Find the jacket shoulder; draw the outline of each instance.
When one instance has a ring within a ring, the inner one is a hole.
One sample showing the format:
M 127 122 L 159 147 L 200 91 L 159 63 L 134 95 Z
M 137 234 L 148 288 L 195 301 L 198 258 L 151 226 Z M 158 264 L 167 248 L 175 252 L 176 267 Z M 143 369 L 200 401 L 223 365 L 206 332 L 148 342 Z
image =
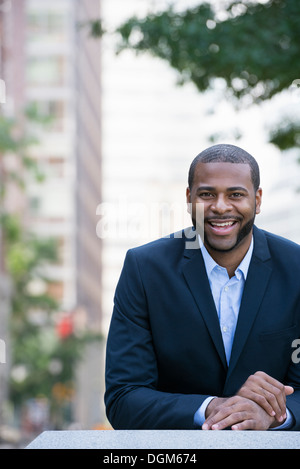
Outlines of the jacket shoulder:
M 290 270 L 296 269 L 298 271 L 299 267 L 300 251 L 300 245 L 295 242 L 283 237 L 267 231 L 261 230 L 266 240 L 271 257 L 279 267 L 286 269 L 287 268 Z
M 196 237 L 195 233 L 191 227 L 190 227 L 173 233 L 145 244 L 129 249 L 127 253 L 127 256 L 133 255 L 141 259 L 149 258 L 149 259 L 166 256 L 171 257 L 183 256 L 182 255 L 186 247 L 186 242 L 191 241 Z
M 279 249 L 283 249 L 293 253 L 300 253 L 300 245 L 297 243 L 288 239 L 270 232 L 264 230 L 260 230 L 265 234 L 267 240 L 270 247 L 275 247 Z

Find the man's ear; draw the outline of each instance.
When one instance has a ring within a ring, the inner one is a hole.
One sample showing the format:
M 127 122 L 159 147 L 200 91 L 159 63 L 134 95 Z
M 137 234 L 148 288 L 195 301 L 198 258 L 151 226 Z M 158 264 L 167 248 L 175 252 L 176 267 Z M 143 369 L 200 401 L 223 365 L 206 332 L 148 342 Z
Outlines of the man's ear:
M 187 211 L 190 215 L 191 213 L 191 198 L 190 189 L 191 188 L 187 187 L 186 191 L 186 195 Z
M 260 188 L 259 187 L 256 193 L 256 214 L 259 214 L 261 210 L 262 198 L 262 189 Z

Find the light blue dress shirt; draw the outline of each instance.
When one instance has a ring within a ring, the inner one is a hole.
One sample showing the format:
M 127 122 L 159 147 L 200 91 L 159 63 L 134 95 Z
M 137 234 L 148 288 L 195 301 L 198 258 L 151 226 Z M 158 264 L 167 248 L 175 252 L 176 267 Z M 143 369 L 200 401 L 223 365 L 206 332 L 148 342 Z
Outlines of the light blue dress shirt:
M 241 263 L 237 268 L 233 277 L 229 278 L 227 269 L 218 265 L 210 255 L 199 237 L 199 241 L 209 282 L 211 289 L 219 320 L 225 351 L 227 363 L 229 364 L 231 352 L 243 291 L 253 251 L 254 244 L 253 237 L 249 248 Z M 209 403 L 215 396 L 211 396 L 206 399 L 195 414 L 194 421 L 196 425 L 201 427 L 205 420 L 205 411 Z M 292 423 L 292 417 L 287 408 L 287 418 L 285 422 L 275 429 L 280 429 L 287 428 Z
M 220 324 L 227 362 L 229 364 L 232 346 L 244 287 L 253 251 L 253 237 L 251 244 L 245 256 L 235 272 L 235 275 L 230 279 L 226 268 L 220 266 L 214 261 L 202 243 L 201 249 L 205 265 L 208 278 L 215 304 Z

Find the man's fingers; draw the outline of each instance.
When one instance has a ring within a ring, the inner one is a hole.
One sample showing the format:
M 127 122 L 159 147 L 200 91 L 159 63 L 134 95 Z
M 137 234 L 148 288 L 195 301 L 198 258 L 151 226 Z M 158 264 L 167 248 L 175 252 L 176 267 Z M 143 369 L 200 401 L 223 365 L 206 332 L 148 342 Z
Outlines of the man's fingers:
M 231 422 L 236 423 L 236 420 L 232 420 L 234 419 L 234 407 L 230 406 L 229 407 L 225 406 L 221 406 L 219 411 L 216 411 L 216 413 L 205 421 L 202 427 L 203 430 L 221 430 L 225 428 L 230 425 L 231 425 Z
M 281 422 L 285 418 L 286 410 L 286 395 L 293 393 L 293 388 L 290 386 L 285 386 L 275 379 L 263 372 L 259 371 L 249 377 L 245 383 L 237 394 L 252 400 L 258 404 L 271 416 L 275 415 L 277 420 Z
M 258 372 L 253 376 L 258 377 L 258 382 L 266 398 L 271 405 L 275 413 L 276 419 L 281 423 L 286 417 L 286 395 L 293 393 L 293 388 L 289 386 L 285 386 L 280 382 L 267 374 L 262 372 Z
M 276 396 L 277 392 L 276 388 L 273 388 L 269 385 L 265 385 L 265 387 L 258 385 L 254 385 L 252 384 L 250 388 L 247 383 L 238 391 L 237 395 L 244 397 L 251 400 L 255 402 L 259 405 L 271 416 L 275 416 L 280 417 L 285 409 L 285 404 L 280 400 L 280 396 Z M 283 409 L 280 407 L 283 403 Z
M 225 403 L 222 403 L 214 408 L 212 414 L 204 423 L 202 427 L 203 430 L 222 430 L 231 427 L 232 430 L 238 430 L 257 429 L 264 430 L 269 428 L 272 422 L 274 422 L 274 417 L 270 417 L 262 408 L 261 406 L 251 400 L 238 396 L 234 396 L 228 399 Z
M 264 393 L 265 397 L 267 400 L 271 405 L 275 413 L 276 418 L 280 421 L 283 420 L 286 409 L 285 401 L 286 403 L 285 395 L 282 390 L 275 386 L 271 385 L 268 389 L 262 388 L 262 392 Z
M 209 430 L 221 420 L 227 417 L 233 411 L 231 410 L 230 410 L 232 405 L 232 401 L 235 402 L 239 399 L 241 398 L 237 397 L 232 397 L 230 398 L 222 400 L 216 399 L 215 398 L 215 402 L 212 402 L 212 404 L 213 410 L 212 410 L 202 426 L 203 431 L 204 430 Z
M 232 425 L 231 429 L 235 431 L 240 430 L 255 430 L 257 425 L 255 420 L 253 419 L 247 419 L 249 420 L 245 420 L 242 422 Z
M 266 392 L 262 395 L 249 389 L 245 388 L 241 388 L 241 389 L 238 394 L 239 395 L 255 402 L 259 405 L 271 416 L 275 416 L 276 414 L 275 410 L 274 410 L 272 405 L 268 402 L 266 395 Z
M 277 422 L 283 422 L 286 417 L 286 397 L 295 391 L 291 386 L 285 386 L 275 379 L 263 372 L 258 372 L 250 376 L 235 396 L 228 398 L 215 398 L 209 404 L 206 411 L 207 417 L 202 427 L 203 430 L 221 430 L 225 428 L 230 427 L 235 430 L 248 429 L 254 428 L 256 419 L 251 415 L 244 414 L 250 409 L 252 413 L 253 406 L 256 406 L 262 413 L 260 418 L 266 421 L 271 418 L 277 420 Z

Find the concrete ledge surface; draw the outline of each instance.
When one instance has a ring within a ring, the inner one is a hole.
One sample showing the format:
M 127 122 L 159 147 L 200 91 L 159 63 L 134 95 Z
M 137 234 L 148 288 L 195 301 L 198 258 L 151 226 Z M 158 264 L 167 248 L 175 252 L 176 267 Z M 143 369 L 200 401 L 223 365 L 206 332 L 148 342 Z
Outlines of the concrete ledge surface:
M 76 430 L 71 431 L 45 431 L 30 443 L 26 448 L 29 449 L 300 449 L 300 432 L 278 431 L 212 431 L 188 430 Z

